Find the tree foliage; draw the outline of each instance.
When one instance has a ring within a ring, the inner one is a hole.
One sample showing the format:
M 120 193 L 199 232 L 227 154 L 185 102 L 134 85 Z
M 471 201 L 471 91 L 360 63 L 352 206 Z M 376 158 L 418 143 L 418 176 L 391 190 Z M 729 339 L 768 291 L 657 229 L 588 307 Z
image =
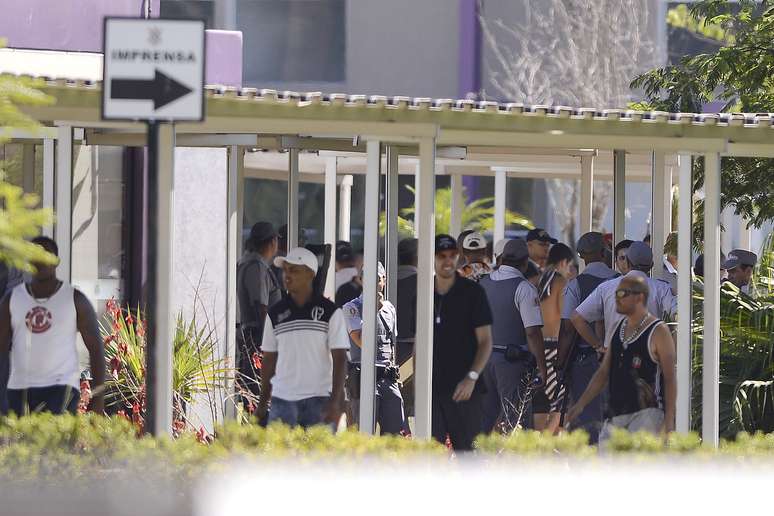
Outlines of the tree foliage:
M 636 77 L 631 86 L 643 90 L 648 107 L 654 109 L 675 112 L 701 112 L 708 102 L 723 102 L 723 112 L 774 112 L 774 0 L 741 0 L 735 3 L 718 0 L 705 0 L 692 5 L 689 11 L 694 20 L 701 20 L 704 26 L 718 27 L 726 36 L 726 44 L 713 53 L 685 57 L 677 64 L 649 71 Z M 742 215 L 756 228 L 774 217 L 774 161 L 768 159 L 728 157 L 722 160 L 722 183 L 721 206 L 732 206 L 737 214 Z M 694 167 L 698 188 L 703 184 L 703 167 Z
M 50 210 L 37 208 L 39 201 L 38 195 L 26 193 L 20 188 L 6 182 L 4 164 L 0 161 L 0 260 L 15 268 L 26 271 L 32 271 L 31 262 L 54 263 L 54 257 L 27 240 L 40 234 L 41 227 L 51 222 L 52 214 Z M 0 74 L 0 145 L 4 143 L 13 129 L 22 129 L 34 132 L 40 125 L 21 110 L 19 106 L 49 104 L 54 100 L 38 89 L 38 82 L 31 79 Z M 4 42 L 0 40 L 0 48 Z

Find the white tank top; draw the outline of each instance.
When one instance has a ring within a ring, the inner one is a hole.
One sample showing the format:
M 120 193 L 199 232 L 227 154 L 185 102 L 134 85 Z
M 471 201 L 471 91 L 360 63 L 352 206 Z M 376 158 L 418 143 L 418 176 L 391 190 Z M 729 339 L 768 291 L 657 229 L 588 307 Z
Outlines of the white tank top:
M 35 299 L 29 294 L 26 284 L 22 283 L 12 290 L 10 301 L 10 308 L 12 335 L 12 345 L 10 355 L 10 375 L 8 385 L 8 389 L 20 389 L 58 385 L 70 385 L 79 390 L 80 373 L 77 346 L 77 318 L 74 300 L 74 288 L 64 282 L 51 298 L 41 300 Z

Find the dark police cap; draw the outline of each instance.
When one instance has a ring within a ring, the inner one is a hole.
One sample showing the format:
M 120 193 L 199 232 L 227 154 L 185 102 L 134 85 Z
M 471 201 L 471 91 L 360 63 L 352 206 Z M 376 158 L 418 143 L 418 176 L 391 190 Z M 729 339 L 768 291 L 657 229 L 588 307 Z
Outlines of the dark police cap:
M 275 230 L 273 225 L 269 222 L 262 221 L 255 223 L 251 229 L 250 235 L 250 239 L 256 242 L 263 242 L 268 240 L 277 236 L 277 232 Z
M 577 245 L 577 251 L 580 253 L 598 253 L 604 250 L 605 246 L 604 237 L 600 232 L 587 232 L 579 238 Z
M 502 258 L 511 260 L 520 261 L 527 257 L 529 253 L 526 241 L 521 238 L 510 239 L 505 245 L 502 254 Z
M 552 244 L 556 244 L 558 241 L 550 236 L 544 229 L 540 228 L 536 228 L 531 230 L 527 233 L 526 240 L 528 242 L 535 240 Z
M 435 237 L 435 252 L 437 253 L 448 250 L 458 250 L 457 241 L 451 235 L 445 234 L 440 234 Z
M 757 262 L 757 256 L 755 253 L 741 249 L 735 249 L 730 252 L 726 260 L 722 264 L 723 269 L 731 270 L 741 265 L 748 266 L 755 266 Z

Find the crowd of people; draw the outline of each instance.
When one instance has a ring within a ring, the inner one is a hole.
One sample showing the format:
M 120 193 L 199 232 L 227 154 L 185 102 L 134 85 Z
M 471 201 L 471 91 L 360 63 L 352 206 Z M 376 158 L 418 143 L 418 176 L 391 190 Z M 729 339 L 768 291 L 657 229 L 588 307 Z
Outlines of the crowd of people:
M 436 236 L 433 318 L 432 435 L 459 451 L 471 450 L 476 435 L 525 428 L 557 433 L 563 429 L 584 429 L 592 442 L 604 445 L 613 426 L 656 433 L 674 430 L 676 396 L 675 345 L 668 323 L 677 317 L 675 234 L 668 236 L 663 263 L 655 264 L 649 240 L 612 242 L 608 234 L 586 232 L 571 248 L 537 227 L 523 237 L 492 242 L 476 231 Z M 359 424 L 363 303 L 361 262 L 348 241 L 336 242 L 335 301 L 328 300 L 312 286 L 319 267 L 316 255 L 303 248 L 284 250 L 281 236 L 267 223 L 257 223 L 253 229 L 239 271 L 241 322 L 240 371 L 246 396 L 257 396 L 257 417 L 305 426 L 322 423 L 336 425 L 344 413 L 350 426 Z M 385 298 L 386 270 L 378 262 L 374 423 L 381 433 L 410 435 L 414 400 L 412 366 L 416 332 L 417 276 L 417 240 L 409 237 L 398 244 L 397 294 L 391 303 Z M 722 258 L 722 277 L 747 293 L 756 256 L 747 250 L 735 250 Z M 264 358 L 259 385 L 249 356 L 261 352 Z M 693 270 L 697 278 L 703 276 L 703 256 L 699 256 Z M 650 276 L 654 267 L 663 267 L 662 280 Z
M 477 434 L 527 428 L 551 432 L 582 427 L 594 443 L 604 444 L 613 426 L 656 433 L 674 430 L 676 394 L 675 343 L 667 323 L 677 318 L 675 235 L 668 237 L 663 263 L 654 264 L 652 249 L 647 241 L 622 240 L 615 245 L 602 233 L 587 232 L 572 246 L 559 242 L 542 229 L 531 229 L 526 236 L 489 243 L 482 234 L 468 230 L 458 236 L 436 235 L 432 343 L 416 342 L 418 240 L 410 238 L 398 242 L 397 292 L 392 302 L 384 297 L 388 274 L 381 263 L 372 264 L 378 277 L 375 363 L 362 364 L 363 292 L 362 262 L 347 241 L 336 242 L 335 300 L 324 297 L 319 276 L 325 269 L 315 253 L 305 247 L 287 248 L 285 233 L 266 221 L 253 225 L 236 273 L 239 316 L 237 355 L 238 387 L 244 409 L 264 424 L 273 420 L 304 427 L 320 424 L 359 424 L 361 372 L 366 366 L 375 368 L 374 425 L 383 434 L 409 435 L 414 412 L 413 357 L 416 346 L 433 345 L 432 406 L 432 435 L 459 451 L 470 450 Z M 85 295 L 56 277 L 56 264 L 39 263 L 26 280 L 6 272 L 0 276 L 5 295 L 0 305 L 0 410 L 22 414 L 35 410 L 74 412 L 79 398 L 80 375 L 76 339 L 79 333 L 90 354 L 93 394 L 90 408 L 103 412 L 101 388 L 105 378 L 104 350 L 94 310 Z M 722 278 L 749 295 L 756 254 L 738 248 L 721 259 Z M 55 241 L 42 236 L 32 241 L 55 256 L 59 253 Z M 693 270 L 696 281 L 704 275 L 704 259 L 699 255 Z M 663 267 L 663 280 L 650 277 L 654 267 Z

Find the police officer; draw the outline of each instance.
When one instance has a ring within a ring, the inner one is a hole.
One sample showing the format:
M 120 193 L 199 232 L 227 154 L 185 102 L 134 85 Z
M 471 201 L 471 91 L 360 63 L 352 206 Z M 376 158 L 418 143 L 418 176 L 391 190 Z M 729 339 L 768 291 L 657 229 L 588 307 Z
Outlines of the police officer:
M 623 317 L 616 309 L 615 293 L 622 278 L 618 277 L 600 285 L 575 311 L 571 318 L 572 322 L 580 336 L 601 353 L 607 348 L 616 327 Z M 627 251 L 627 262 L 631 270 L 625 277 L 631 277 L 638 276 L 644 278 L 648 286 L 650 294 L 647 298 L 647 306 L 650 313 L 659 318 L 669 317 L 674 318 L 677 308 L 677 299 L 667 281 L 646 277 L 653 266 L 652 249 L 645 242 L 634 242 Z M 604 321 L 604 339 L 600 339 L 591 326 L 595 321 Z
M 527 382 L 536 365 L 541 382 L 545 385 L 546 371 L 544 344 L 542 333 L 543 320 L 537 290 L 525 277 L 529 262 L 529 254 L 526 242 L 521 237 L 506 242 L 502 255 L 500 267 L 489 275 L 483 277 L 479 283 L 483 287 L 492 312 L 493 322 L 492 326 L 493 352 L 483 374 L 484 385 L 487 390 L 484 397 L 482 429 L 485 433 L 492 432 L 499 419 L 509 430 L 520 424 L 526 427 L 532 427 L 531 398 L 530 390 L 536 387 Z
M 754 268 L 757 262 L 757 256 L 755 253 L 741 249 L 734 249 L 729 254 L 727 258 L 721 266 L 728 271 L 728 281 L 732 283 L 741 290 L 744 294 L 751 294 L 751 279 Z
M 376 390 L 375 415 L 382 434 L 399 434 L 404 428 L 404 407 L 399 385 L 398 369 L 396 363 L 397 318 L 395 307 L 383 297 L 386 284 L 386 271 L 382 264 L 378 262 L 378 302 L 376 360 Z M 359 394 L 362 339 L 362 319 L 363 299 L 362 294 L 344 305 L 343 309 L 351 342 L 354 346 L 350 346 L 350 376 L 348 380 L 348 388 L 353 419 L 356 423 L 359 412 Z
M 259 389 L 256 354 L 260 353 L 264 322 L 269 308 L 282 299 L 281 286 L 272 269 L 272 261 L 278 251 L 278 235 L 270 222 L 258 222 L 252 227 L 250 235 L 245 244 L 245 251 L 237 266 L 237 295 L 239 303 L 239 314 L 237 358 L 238 382 L 249 392 L 243 392 L 245 409 L 250 411 L 257 400 Z
M 580 304 L 601 284 L 618 275 L 606 264 L 604 235 L 598 232 L 588 232 L 581 236 L 577 244 L 577 252 L 586 265 L 584 271 L 568 283 L 564 291 L 564 300 L 559 335 L 559 352 L 557 363 L 558 371 L 567 371 L 564 379 L 570 399 L 577 400 L 584 391 L 598 367 L 597 354 L 589 343 L 578 335 L 571 321 L 571 317 Z M 603 399 L 597 398 L 588 404 L 578 419 L 577 425 L 585 429 L 590 435 L 592 442 L 596 441 L 602 423 L 603 411 Z

